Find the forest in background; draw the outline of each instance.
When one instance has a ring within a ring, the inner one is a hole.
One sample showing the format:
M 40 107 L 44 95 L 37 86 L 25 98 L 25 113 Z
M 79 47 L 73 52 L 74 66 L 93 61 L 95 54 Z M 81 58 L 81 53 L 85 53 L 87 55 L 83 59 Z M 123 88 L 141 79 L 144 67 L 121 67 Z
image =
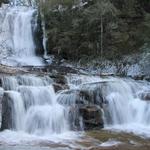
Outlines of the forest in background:
M 77 0 L 46 0 L 44 1 L 40 0 L 40 8 L 45 24 L 47 41 L 47 45 L 48 53 L 58 55 L 65 59 L 70 60 L 76 61 L 87 57 L 93 59 L 96 57 L 104 58 L 109 60 L 120 59 L 125 55 L 139 53 L 143 51 L 142 47 L 146 44 L 149 44 L 150 38 L 149 39 L 150 31 L 150 4 L 148 0 L 85 0 L 81 1 Z

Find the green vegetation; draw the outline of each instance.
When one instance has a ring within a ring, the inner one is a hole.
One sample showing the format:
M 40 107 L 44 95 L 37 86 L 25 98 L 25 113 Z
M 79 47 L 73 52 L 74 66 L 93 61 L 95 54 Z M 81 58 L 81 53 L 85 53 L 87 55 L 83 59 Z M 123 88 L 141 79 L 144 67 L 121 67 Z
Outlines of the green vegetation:
M 45 1 L 41 1 L 40 6 L 41 13 L 45 22 L 47 38 L 48 38 L 47 44 L 47 48 L 50 54 L 58 55 L 66 59 L 73 60 L 79 60 L 88 57 L 95 58 L 95 57 L 111 59 L 121 58 L 121 56 L 131 53 L 140 52 L 141 48 L 145 42 L 149 42 L 149 38 L 147 38 L 150 33 L 150 29 L 147 25 L 147 21 L 146 17 L 148 13 L 146 4 L 148 4 L 147 0 L 141 2 L 138 0 L 100 0 L 95 0 L 91 1 L 85 0 L 85 5 L 83 6 L 79 5 L 79 0 L 49 0 Z

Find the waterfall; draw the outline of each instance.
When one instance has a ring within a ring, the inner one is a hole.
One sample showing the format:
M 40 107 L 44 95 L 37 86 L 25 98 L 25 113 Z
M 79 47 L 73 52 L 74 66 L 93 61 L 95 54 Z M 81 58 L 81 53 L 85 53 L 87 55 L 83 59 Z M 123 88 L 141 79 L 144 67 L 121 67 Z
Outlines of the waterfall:
M 41 10 L 41 14 L 42 22 L 41 24 L 42 26 L 43 38 L 42 45 L 43 43 L 44 53 L 43 57 L 48 64 L 51 64 L 53 61 L 54 56 L 50 55 L 52 56 L 48 55 L 47 46 L 47 42 L 48 38 L 47 40 L 46 30 L 46 26 L 45 22 L 44 13 L 43 15 Z
M 16 6 L 33 6 L 31 7 L 36 6 L 36 0 L 10 0 L 10 4 Z
M 34 1 L 26 0 L 22 0 L 16 1 L 18 0 L 13 0 L 8 4 L 2 5 L 2 8 L 0 8 L 0 22 L 1 20 L 0 29 L 0 55 L 1 61 L 0 61 L 2 64 L 15 65 L 43 65 L 41 59 L 36 56 L 34 39 L 33 34 L 34 31 L 36 27 L 37 17 L 37 11 L 35 7 L 34 8 L 35 3 Z
M 136 134 L 138 134 L 150 137 L 150 103 L 148 93 L 150 93 L 150 86 L 149 82 L 143 81 L 135 81 L 130 79 L 126 79 L 107 77 L 100 78 L 100 77 L 81 76 L 71 75 L 72 76 L 68 76 L 68 85 L 69 83 L 71 89 L 75 89 L 75 91 L 70 93 L 69 95 L 66 95 L 67 93 L 61 98 L 60 102 L 62 103 L 62 101 L 69 104 L 72 102 L 79 101 L 85 105 L 99 105 L 103 110 L 104 114 L 103 118 L 104 122 L 104 127 L 107 129 L 120 130 L 129 132 L 133 132 Z
M 57 97 L 55 93 L 52 85 L 52 81 L 49 77 L 45 77 L 25 76 L 18 76 L 16 77 L 4 77 L 2 81 L 2 85 L 5 91 L 3 100 L 2 129 L 11 129 L 15 131 L 22 131 L 31 134 L 40 135 L 44 135 L 59 134 L 64 132 L 69 131 L 68 112 L 63 105 L 59 104 L 57 101 Z M 8 108 L 10 108 L 10 112 L 7 112 Z
M 83 131 L 89 129 L 94 129 L 95 126 L 100 128 L 123 131 L 132 132 L 139 135 L 150 137 L 150 103 L 146 94 L 150 92 L 150 86 L 149 82 L 141 81 L 136 81 L 129 79 L 109 77 L 88 76 L 80 75 L 67 75 L 67 80 L 69 87 L 69 89 L 59 91 L 58 93 L 55 92 L 53 86 L 55 78 L 53 80 L 48 76 L 24 75 L 19 75 L 15 76 L 3 76 L 2 79 L 3 96 L 2 103 L 2 124 L 1 129 L 5 130 L 0 136 L 0 140 L 5 142 L 10 134 L 10 141 L 14 140 L 14 136 L 17 135 L 22 140 L 29 141 L 25 138 L 30 136 L 29 140 L 42 138 L 54 141 L 59 137 L 63 139 L 69 134 L 69 138 L 73 137 L 75 133 L 79 135 L 79 132 L 73 132 L 71 131 Z
M 107 127 L 111 127 L 113 126 L 117 128 L 131 131 L 140 132 L 140 129 L 143 130 L 149 134 L 150 132 L 150 106 L 150 102 L 146 100 L 144 100 L 144 96 L 140 96 L 150 92 L 150 84 L 148 83 L 143 83 L 127 80 L 115 79 L 115 81 L 113 84 L 108 82 L 107 87 L 104 93 L 105 97 L 104 97 L 108 104 L 105 109 L 106 118 L 105 122 L 105 126 Z
M 44 54 L 44 58 L 45 58 L 49 57 L 47 55 L 47 48 L 46 44 L 47 40 L 46 34 L 45 23 L 43 15 L 41 15 L 43 19 L 42 20 L 42 24 L 43 36 L 43 40 Z

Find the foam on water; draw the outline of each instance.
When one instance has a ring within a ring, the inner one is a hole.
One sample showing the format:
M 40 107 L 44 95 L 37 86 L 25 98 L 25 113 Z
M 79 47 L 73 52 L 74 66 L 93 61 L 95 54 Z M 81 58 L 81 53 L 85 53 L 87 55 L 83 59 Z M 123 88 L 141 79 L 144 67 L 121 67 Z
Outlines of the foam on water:
M 110 140 L 107 141 L 101 144 L 100 143 L 100 147 L 112 147 L 113 146 L 123 144 L 121 142 L 110 139 Z
M 51 142 L 53 142 L 57 143 L 66 144 L 70 142 L 70 143 L 77 139 L 78 138 L 80 138 L 79 133 L 72 132 L 70 131 L 59 134 L 52 134 L 40 136 L 36 135 L 32 135 L 22 131 L 17 131 L 19 132 L 8 130 L 4 130 L 6 131 L 1 132 L 0 137 L 0 141 L 2 145 L 40 145 L 41 143 L 41 146 L 45 144 L 49 143 L 50 146 Z

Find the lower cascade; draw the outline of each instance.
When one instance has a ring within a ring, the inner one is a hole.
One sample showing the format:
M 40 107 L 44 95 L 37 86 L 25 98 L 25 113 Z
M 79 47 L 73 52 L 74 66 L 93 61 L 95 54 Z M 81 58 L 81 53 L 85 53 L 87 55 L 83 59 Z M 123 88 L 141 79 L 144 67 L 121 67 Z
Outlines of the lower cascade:
M 42 78 L 44 79 L 32 76 L 34 77 L 26 76 L 28 77 L 19 77 L 3 78 L 3 86 L 6 87 L 6 91 L 4 93 L 4 97 L 2 102 L 3 106 L 2 115 L 2 130 L 5 129 L 11 129 L 15 131 L 23 131 L 32 134 L 42 135 L 56 133 L 61 133 L 66 131 L 69 130 L 68 120 L 68 116 L 67 111 L 64 106 L 60 105 L 57 101 L 57 98 L 53 88 L 51 84 L 51 80 L 48 78 Z M 10 85 L 12 84 L 13 86 Z
M 19 76 L 5 77 L 2 78 L 2 86 L 4 90 L 3 94 L 2 105 L 2 123 L 1 130 L 8 129 L 16 131 L 23 131 L 30 134 L 40 135 L 53 134 L 59 134 L 64 133 L 70 131 L 95 129 L 98 128 L 114 128 L 122 130 L 132 131 L 140 134 L 145 133 L 149 133 L 150 120 L 149 119 L 150 115 L 149 98 L 150 84 L 144 81 L 140 82 L 136 82 L 130 79 L 106 78 L 83 76 L 70 75 L 65 77 L 66 79 L 66 84 L 68 84 L 68 88 L 57 92 L 55 82 L 51 78 L 47 76 L 43 77 L 38 77 L 34 75 L 22 75 L 24 76 L 17 75 Z
M 71 92 L 76 94 L 75 95 L 70 97 L 70 101 L 76 101 L 76 103 L 78 103 L 89 106 L 90 107 L 94 105 L 99 106 L 100 106 L 101 110 L 102 110 L 102 114 L 101 118 L 103 119 L 104 128 L 106 128 L 124 130 L 138 134 L 149 136 L 150 130 L 149 125 L 150 127 L 150 118 L 149 120 L 150 114 L 150 99 L 149 95 L 150 91 L 150 86 L 149 82 L 143 81 L 136 81 L 129 79 L 125 79 L 109 77 L 103 78 L 97 77 L 93 77 L 75 76 L 73 77 L 69 77 L 68 79 L 70 83 L 70 87 L 74 89 L 75 87 L 76 91 L 77 92 Z M 83 117 L 83 124 L 87 125 L 86 124 L 87 119 L 84 123 L 84 119 Z

